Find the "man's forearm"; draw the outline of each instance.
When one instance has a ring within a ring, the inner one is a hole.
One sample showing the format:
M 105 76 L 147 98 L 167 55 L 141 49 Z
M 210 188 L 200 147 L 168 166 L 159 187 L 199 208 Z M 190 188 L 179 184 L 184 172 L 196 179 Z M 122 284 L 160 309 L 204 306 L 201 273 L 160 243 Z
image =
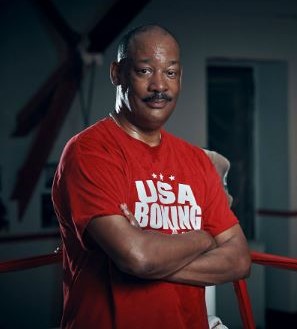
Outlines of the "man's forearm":
M 153 279 L 159 279 L 168 276 L 177 271 L 191 262 L 199 255 L 214 247 L 216 243 L 212 237 L 205 231 L 193 231 L 182 234 L 170 235 L 152 231 L 143 231 L 136 225 L 132 225 L 123 217 L 118 215 L 102 217 L 93 219 L 89 224 L 87 228 L 88 233 L 101 247 L 111 258 L 120 270 L 129 274 L 144 278 Z
M 207 232 L 201 231 L 194 231 L 178 235 L 168 235 L 152 231 L 142 231 L 143 235 L 147 235 L 147 246 L 144 252 L 148 265 L 146 270 L 141 275 L 142 277 L 150 279 L 158 279 L 168 275 L 170 275 L 186 266 L 194 260 L 197 256 L 202 254 L 209 250 L 214 248 L 215 244 L 214 240 Z
M 202 254 L 193 260 L 193 261 L 171 275 L 163 279 L 168 281 L 196 285 L 202 285 L 204 286 L 218 284 L 232 281 L 249 276 L 250 265 L 251 263 L 249 251 L 247 246 L 240 236 L 236 236 L 214 249 Z

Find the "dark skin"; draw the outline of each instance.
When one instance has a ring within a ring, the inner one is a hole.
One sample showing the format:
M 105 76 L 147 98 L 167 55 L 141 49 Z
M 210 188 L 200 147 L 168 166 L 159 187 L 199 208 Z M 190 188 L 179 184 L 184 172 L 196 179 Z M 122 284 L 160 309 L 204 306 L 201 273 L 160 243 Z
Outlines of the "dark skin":
M 136 220 L 126 206 L 122 205 L 123 216 L 116 215 L 99 217 L 92 220 L 87 227 L 87 233 L 111 258 L 118 267 L 122 271 L 138 277 L 150 279 L 163 279 L 167 281 L 196 285 L 211 285 L 231 281 L 245 277 L 249 274 L 250 266 L 250 256 L 246 240 L 240 226 L 236 225 L 214 237 L 204 230 L 191 231 L 184 234 L 168 235 L 140 229 Z M 182 70 L 179 55 L 179 46 L 171 36 L 161 29 L 156 27 L 148 31 L 138 34 L 130 42 L 129 46 L 128 57 L 121 61 L 112 63 L 110 73 L 112 82 L 117 88 L 116 108 L 113 114 L 114 119 L 123 130 L 133 137 L 153 146 L 160 144 L 161 129 L 174 110 L 180 90 Z M 151 98 L 147 97 L 157 94 L 167 94 L 167 99 Z
M 182 70 L 179 57 L 179 47 L 173 38 L 158 31 L 138 34 L 131 42 L 129 50 L 128 57 L 118 62 L 112 62 L 110 73 L 113 84 L 117 86 L 117 95 L 116 108 L 114 114 L 120 124 L 126 132 L 135 138 L 143 141 L 152 146 L 158 145 L 160 140 L 160 130 L 172 113 L 176 105 L 180 90 Z M 150 101 L 144 100 L 156 93 L 164 93 L 170 100 L 157 99 Z M 159 40 L 153 39 L 156 32 L 159 36 Z

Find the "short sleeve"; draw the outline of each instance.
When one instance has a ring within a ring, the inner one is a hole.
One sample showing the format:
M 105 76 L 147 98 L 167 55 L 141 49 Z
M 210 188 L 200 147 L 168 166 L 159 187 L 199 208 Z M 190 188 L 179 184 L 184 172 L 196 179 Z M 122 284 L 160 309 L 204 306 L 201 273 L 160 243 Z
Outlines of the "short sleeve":
M 78 235 L 81 241 L 84 230 L 91 219 L 101 216 L 117 214 L 121 213 L 119 207 L 120 203 L 127 202 L 127 185 L 125 179 L 125 166 L 119 155 L 108 148 L 101 142 L 98 146 L 98 141 L 90 139 L 84 139 L 83 141 L 73 140 L 66 146 L 61 159 L 58 171 L 56 183 L 60 192 L 60 208 L 66 208 L 67 218 L 72 220 Z M 68 205 L 62 205 L 61 202 L 68 202 Z

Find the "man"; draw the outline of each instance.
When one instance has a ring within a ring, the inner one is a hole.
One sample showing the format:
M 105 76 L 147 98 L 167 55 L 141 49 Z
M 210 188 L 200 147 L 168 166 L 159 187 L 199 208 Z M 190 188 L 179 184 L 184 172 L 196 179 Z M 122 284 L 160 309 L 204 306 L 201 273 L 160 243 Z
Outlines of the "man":
M 154 24 L 137 28 L 126 35 L 119 45 L 117 61 L 113 62 L 110 70 L 111 80 L 117 89 L 115 110 L 110 117 L 96 123 L 70 140 L 64 150 L 55 178 L 53 189 L 53 201 L 60 225 L 64 248 L 64 309 L 62 323 L 62 328 L 169 329 L 208 328 L 204 286 L 216 284 L 245 277 L 249 274 L 250 258 L 246 241 L 238 222 L 228 206 L 228 202 L 217 173 L 204 151 L 164 131 L 163 126 L 174 110 L 180 90 L 181 76 L 180 50 L 177 40 L 166 30 Z

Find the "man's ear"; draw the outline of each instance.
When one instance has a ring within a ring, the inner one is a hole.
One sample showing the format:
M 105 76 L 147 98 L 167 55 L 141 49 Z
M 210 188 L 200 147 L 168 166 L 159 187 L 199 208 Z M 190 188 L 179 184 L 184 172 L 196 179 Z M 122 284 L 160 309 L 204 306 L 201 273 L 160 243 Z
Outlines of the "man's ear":
M 113 85 L 116 86 L 120 85 L 120 70 L 119 63 L 114 61 L 114 62 L 111 63 L 110 68 L 110 78 Z

